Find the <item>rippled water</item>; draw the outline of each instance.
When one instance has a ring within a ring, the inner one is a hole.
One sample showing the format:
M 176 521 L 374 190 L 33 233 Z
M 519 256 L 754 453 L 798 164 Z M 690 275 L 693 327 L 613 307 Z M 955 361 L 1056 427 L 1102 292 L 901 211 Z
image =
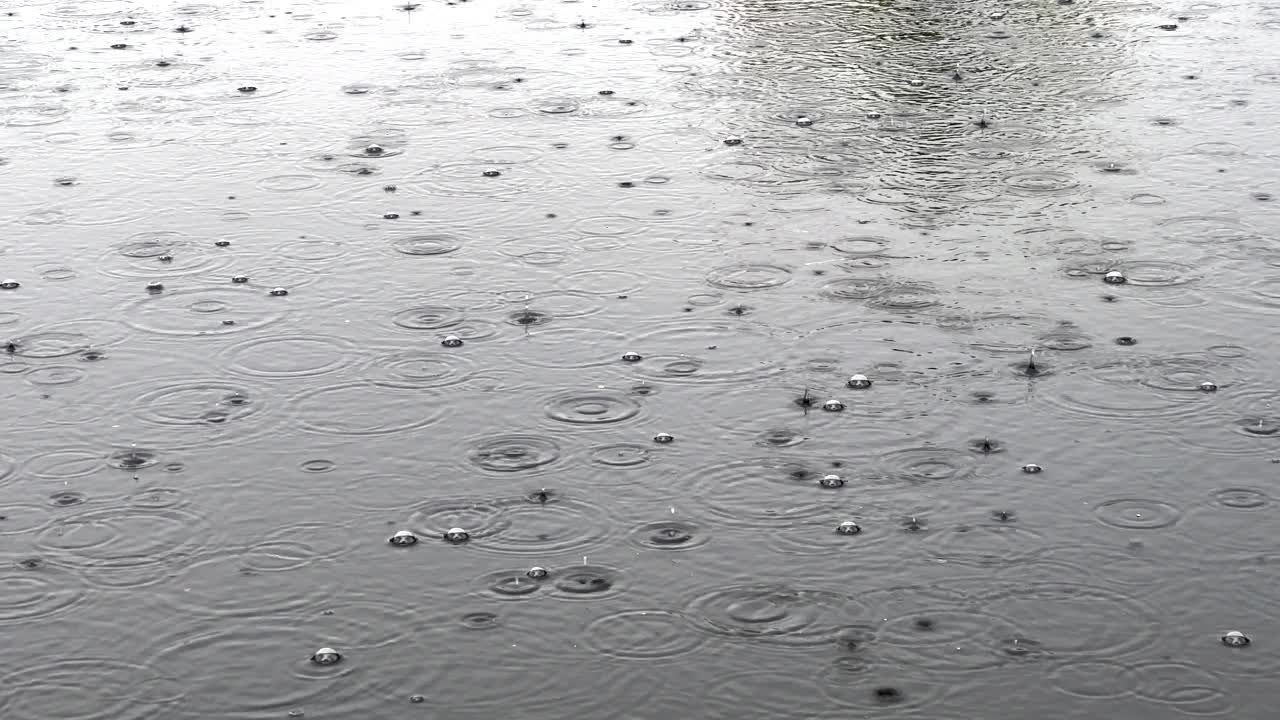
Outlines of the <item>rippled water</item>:
M 911 717 L 1264 717 L 1280 666 L 1276 596 L 1280 383 L 1272 321 L 1280 302 L 1274 109 L 1280 109 L 1279 9 L 1262 2 L 1169 4 L 1082 0 L 1037 3 L 724 0 L 356 2 L 32 0 L 0 13 L 0 371 L 6 421 L 0 453 L 0 621 L 13 652 L 0 675 L 4 720 L 102 720 L 404 717 Z M 342 654 L 333 666 L 309 662 L 322 646 Z M 1243 649 L 1219 641 L 1231 629 L 1254 639 Z M 402 529 L 418 543 L 388 543 Z

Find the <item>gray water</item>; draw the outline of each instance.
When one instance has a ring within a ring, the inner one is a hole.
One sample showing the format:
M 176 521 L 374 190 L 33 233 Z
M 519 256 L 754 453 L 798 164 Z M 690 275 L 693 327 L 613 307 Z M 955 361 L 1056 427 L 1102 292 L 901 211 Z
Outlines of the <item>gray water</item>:
M 0 716 L 6 720 L 353 718 L 1071 718 L 1270 717 L 1280 659 L 1275 567 L 1280 419 L 1275 315 L 1280 305 L 1274 165 L 1280 95 L 1280 9 L 1264 3 L 653 1 L 304 2 L 31 1 L 0 14 L 0 276 L 20 285 L 0 292 L 4 429 L 0 460 Z M 336 666 L 308 662 L 325 645 L 343 654 Z M 412 548 L 387 544 L 403 528 L 421 537 Z M 1231 629 L 1254 639 L 1245 649 L 1219 641 Z M 456 546 L 440 536 L 455 526 L 472 536 Z

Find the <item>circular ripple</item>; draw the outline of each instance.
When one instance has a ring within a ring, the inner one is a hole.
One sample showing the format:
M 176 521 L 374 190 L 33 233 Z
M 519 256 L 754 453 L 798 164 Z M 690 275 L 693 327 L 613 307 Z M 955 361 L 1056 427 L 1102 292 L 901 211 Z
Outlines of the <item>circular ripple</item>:
M 1073 696 L 1089 699 L 1103 699 L 1120 697 L 1134 691 L 1137 684 L 1137 674 L 1128 666 L 1111 661 L 1086 659 L 1061 663 L 1054 667 L 1049 676 L 1052 684 L 1059 690 Z
M 599 653 L 613 657 L 631 660 L 668 659 L 698 651 L 705 643 L 705 637 L 691 631 L 688 622 L 680 613 L 657 609 L 640 609 L 624 611 L 598 618 L 586 627 L 583 639 L 584 644 Z
M 1270 504 L 1271 498 L 1264 492 L 1253 488 L 1233 487 L 1215 491 L 1212 495 L 1214 503 L 1223 507 L 1242 510 L 1247 510 L 1263 508 Z
M 646 357 L 642 362 L 624 365 L 626 369 L 649 379 L 693 384 L 714 383 L 741 383 L 770 376 L 781 371 L 782 366 L 775 353 L 768 350 L 786 341 L 785 332 L 738 324 L 678 324 L 659 328 L 631 338 L 631 345 Z
M 573 551 L 579 552 L 597 546 L 611 535 L 614 522 L 603 508 L 582 499 L 557 495 L 545 503 L 533 503 L 524 498 L 504 501 L 501 505 L 501 529 L 475 545 L 480 549 L 501 554 L 546 556 Z M 457 526 L 469 530 L 466 525 Z
M 849 597 L 828 591 L 797 588 L 782 584 L 743 584 L 727 586 L 699 594 L 687 603 L 685 614 L 694 628 L 711 635 L 793 647 L 816 647 L 834 642 L 851 618 L 857 617 L 862 609 Z
M 1048 655 L 1093 660 L 1112 659 L 1151 648 L 1159 636 L 1158 612 L 1136 599 L 1107 588 L 1063 582 L 1015 583 L 1001 585 L 975 599 L 984 611 L 1021 627 Z M 1053 613 L 1045 613 L 1045 607 L 1054 607 Z
M 186 382 L 161 387 L 139 395 L 132 407 L 133 414 L 144 422 L 160 426 L 181 426 L 220 425 L 228 423 L 240 423 L 263 410 L 265 405 L 255 399 L 248 388 L 238 384 L 216 381 Z M 147 387 L 153 386 L 164 382 L 147 381 Z
M 250 339 L 229 347 L 222 353 L 225 359 L 225 366 L 230 372 L 253 377 L 282 378 L 312 377 L 341 371 L 356 361 L 356 344 L 333 336 L 292 336 L 271 336 Z
M 337 530 L 329 524 L 314 522 L 306 522 L 274 529 L 258 542 L 245 549 L 241 558 L 243 568 L 253 572 L 270 572 L 292 570 L 322 561 L 338 558 L 347 553 L 355 546 L 354 538 L 348 534 Z
M 329 435 L 365 437 L 417 430 L 435 423 L 445 415 L 446 407 L 435 398 L 420 391 L 371 382 L 354 382 L 303 391 L 292 400 L 294 414 L 303 430 Z
M 461 324 L 464 320 L 463 312 L 458 309 L 446 306 L 424 305 L 401 310 L 395 313 L 392 318 L 393 323 L 400 327 L 413 330 L 438 330 L 444 328 L 448 328 Z
M 1040 548 L 1042 541 L 1041 533 L 1011 523 L 990 522 L 971 525 L 963 524 L 940 528 L 924 537 L 923 548 L 933 560 L 979 567 L 1001 566 L 1029 558 Z
M 247 718 L 263 718 L 284 715 L 315 704 L 340 715 L 356 714 L 371 696 L 390 697 L 402 687 L 411 687 L 413 671 L 406 667 L 374 667 L 357 661 L 359 651 L 371 645 L 358 643 L 360 631 L 344 627 L 337 613 L 309 623 L 296 616 L 270 616 L 238 619 L 206 630 L 184 633 L 180 640 L 153 652 L 157 665 L 174 677 L 183 678 L 180 707 L 191 708 L 177 717 L 191 718 L 200 717 L 198 708 L 218 707 L 224 715 Z M 309 654 L 320 645 L 331 645 L 348 654 L 344 662 L 331 666 L 319 666 L 310 662 Z M 233 694 L 225 692 L 229 684 L 237 689 Z M 278 672 L 262 672 L 264 667 L 276 668 Z
M 451 528 L 461 528 L 467 531 L 473 540 L 490 537 L 507 529 L 511 523 L 506 514 L 507 504 L 499 501 L 471 498 L 438 498 L 419 505 L 409 516 L 409 526 L 418 536 L 426 538 L 441 538 Z
M 416 388 L 440 388 L 464 383 L 474 376 L 474 360 L 464 354 L 409 350 L 384 356 L 374 359 L 366 371 L 374 382 L 391 387 Z
M 154 509 L 135 506 L 94 508 L 77 514 L 63 516 L 40 532 L 35 541 L 37 547 L 44 553 L 81 570 L 91 583 L 113 588 L 139 587 L 163 580 L 196 549 L 210 541 L 211 537 L 202 517 L 184 508 L 172 507 Z
M 182 689 L 177 681 L 155 669 L 114 657 L 87 656 L 57 659 L 47 663 L 22 666 L 0 678 L 6 687 L 22 689 L 6 694 L 0 701 L 0 713 L 8 720 L 100 720 L 107 717 L 116 720 L 146 720 L 156 717 L 164 706 L 182 697 Z M 0 617 L 4 606 L 0 604 Z
M 757 290 L 781 286 L 789 282 L 792 278 L 791 271 L 781 266 L 755 263 L 741 263 L 712 269 L 706 276 L 706 282 L 716 287 L 733 290 Z
M 24 466 L 24 471 L 30 476 L 45 479 L 67 479 L 91 475 L 107 465 L 107 458 L 103 452 L 85 449 L 68 449 L 46 452 L 29 457 Z
M 1173 262 L 1156 260 L 1129 260 L 1115 266 L 1122 271 L 1127 279 L 1127 284 L 1137 286 L 1162 287 L 1180 286 L 1193 282 L 1198 279 L 1194 269 L 1188 266 Z
M 1065 173 L 1050 171 L 1027 171 L 1013 174 L 1004 179 L 1006 186 L 1015 193 L 1025 195 L 1036 195 L 1064 193 L 1075 189 L 1078 185 L 1078 181 L 1073 177 Z
M 550 399 L 546 405 L 546 412 L 549 417 L 558 421 L 575 424 L 597 425 L 621 422 L 637 416 L 643 407 L 635 399 L 625 394 L 602 390 L 595 391 L 575 391 L 559 394 Z
M 436 233 L 432 234 L 420 234 L 396 239 L 391 242 L 391 246 L 395 251 L 405 255 L 425 257 L 449 254 L 459 249 L 463 243 L 461 239 L 455 235 L 444 233 Z
M 0 566 L 0 582 L 6 590 L 0 597 L 0 625 L 22 625 L 52 617 L 76 607 L 88 598 L 88 593 L 81 580 L 66 572 L 43 563 L 36 567 L 28 568 L 17 562 L 9 561 Z M 6 697 L 12 699 L 25 693 L 6 693 Z M 5 708 L 5 701 L 0 698 L 0 708 Z M 33 715 L 29 717 L 47 717 L 47 715 Z
M 497 472 L 518 472 L 532 469 L 553 463 L 560 458 L 562 450 L 559 444 L 547 437 L 529 434 L 513 433 L 486 437 L 473 442 L 467 454 L 468 459 L 474 464 L 484 469 Z
M 978 461 L 973 453 L 950 448 L 922 447 L 894 451 L 882 456 L 879 462 L 889 476 L 896 479 L 916 483 L 939 483 L 950 482 L 969 478 L 976 472 Z
M 284 306 L 264 292 L 257 292 L 245 287 L 235 288 L 212 288 L 171 291 L 145 295 L 126 304 L 123 310 L 127 323 L 140 330 L 164 335 L 195 336 L 224 334 L 260 328 L 282 319 L 285 315 Z
M 112 247 L 97 263 L 97 269 L 105 275 L 125 279 L 155 279 L 190 275 L 218 270 L 227 266 L 231 261 L 230 257 L 214 248 L 207 242 L 201 242 L 182 233 L 170 231 L 151 231 L 134 235 L 123 242 Z M 167 256 L 171 259 L 163 262 L 158 258 Z
M 819 292 L 824 297 L 835 300 L 868 300 L 878 297 L 887 291 L 891 282 L 884 278 L 874 277 L 845 277 L 834 279 L 825 283 L 820 287 Z
M 634 467 L 649 464 L 653 450 L 649 446 L 632 443 L 616 443 L 592 447 L 588 453 L 588 460 L 594 464 L 610 467 Z
M 1035 652 L 1037 644 L 1030 640 L 1024 631 L 1008 621 L 993 615 L 966 607 L 926 606 L 909 614 L 885 620 L 877 633 L 877 654 L 900 664 L 935 672 L 959 671 L 965 672 L 1001 666 L 1009 662 L 1015 656 L 1009 652 Z
M 597 600 L 614 596 L 621 591 L 622 574 L 617 570 L 602 566 L 583 564 L 561 569 L 553 569 L 550 587 L 554 595 L 558 598 L 576 600 Z
M 1098 519 L 1105 524 L 1124 529 L 1156 529 L 1170 526 L 1176 523 L 1182 515 L 1181 511 L 1172 505 L 1154 499 L 1122 498 L 1105 501 L 1095 506 L 1094 512 Z
M 662 550 L 685 550 L 705 545 L 711 537 L 695 523 L 679 520 L 665 520 L 642 524 L 630 533 L 631 542 L 646 548 Z
M 1137 677 L 1136 695 L 1145 699 L 1163 704 L 1183 714 L 1198 715 L 1215 715 L 1229 713 L 1233 708 L 1230 697 L 1222 688 L 1218 676 L 1206 669 L 1182 662 L 1163 660 L 1155 660 L 1137 664 L 1132 668 Z
M 513 570 L 505 570 L 488 573 L 480 577 L 477 582 L 486 597 L 495 597 L 509 600 L 525 598 L 544 590 L 548 586 L 549 576 L 539 579 L 529 578 L 527 567 Z
M 833 249 L 842 254 L 854 257 L 863 257 L 883 254 L 889 247 L 891 243 L 887 238 L 876 236 L 850 236 L 833 241 L 830 245 Z
M 746 522 L 773 527 L 790 527 L 800 520 L 833 517 L 842 505 L 839 492 L 818 492 L 815 488 L 819 474 L 804 462 L 777 458 L 756 458 L 726 462 L 695 472 L 691 480 L 695 499 L 709 512 L 719 518 L 737 524 Z

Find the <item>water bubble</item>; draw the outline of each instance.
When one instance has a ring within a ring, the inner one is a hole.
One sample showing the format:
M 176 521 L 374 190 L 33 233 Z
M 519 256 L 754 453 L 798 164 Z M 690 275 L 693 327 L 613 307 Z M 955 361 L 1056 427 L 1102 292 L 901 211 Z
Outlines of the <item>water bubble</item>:
M 281 287 L 277 287 L 270 290 L 268 294 L 271 296 L 276 297 L 287 296 L 290 292 L 286 289 Z
M 836 530 L 839 534 L 846 535 L 853 535 L 860 534 L 862 531 L 861 527 L 854 521 L 843 521 L 837 526 Z
M 1115 344 L 1123 346 L 1132 346 L 1137 344 L 1138 342 L 1136 338 L 1129 336 L 1120 336 L 1115 339 Z
M 416 544 L 419 540 L 411 531 L 405 530 L 399 530 L 389 540 L 390 544 L 398 546 L 407 546 Z
M 1112 284 L 1124 284 L 1128 281 L 1124 273 L 1119 270 L 1111 270 L 1104 274 L 1103 280 L 1105 283 Z
M 342 655 L 332 648 L 327 647 L 323 647 L 314 652 L 310 659 L 312 663 L 319 665 L 333 665 L 338 663 L 341 659 Z
M 838 412 L 843 411 L 846 407 L 844 403 L 837 399 L 830 399 L 823 403 L 822 408 L 824 411 L 833 412 Z
M 249 276 L 243 275 L 236 275 L 231 278 L 232 283 L 241 284 L 248 283 L 250 279 Z
M 1042 467 L 1034 463 L 1027 463 L 1021 468 L 1024 473 L 1033 474 L 1042 472 Z
M 1250 638 L 1238 631 L 1230 631 L 1221 637 L 1222 644 L 1232 647 L 1243 647 L 1248 646 L 1251 642 Z
M 625 352 L 621 357 L 622 360 L 628 362 L 638 362 L 643 359 L 641 355 L 637 353 L 633 352 Z
M 540 566 L 534 566 L 525 572 L 526 577 L 536 580 L 546 579 L 549 575 L 549 571 L 545 568 Z
M 449 335 L 442 339 L 441 344 L 445 347 L 450 347 L 452 348 L 461 347 L 464 343 L 462 339 L 455 335 Z
M 745 139 L 739 136 L 728 136 L 723 139 L 723 144 L 731 146 L 741 145 Z
M 812 118 L 806 116 L 800 115 L 801 116 L 796 116 L 794 121 L 797 126 L 802 127 L 807 127 L 812 126 L 813 122 Z
M 145 290 L 150 293 L 158 293 L 163 291 L 165 287 L 162 283 L 158 282 L 150 282 L 145 286 Z
M 1213 392 L 1217 391 L 1219 386 L 1215 383 L 1211 381 L 1203 381 L 1197 386 L 1200 391 L 1205 392 Z
M 674 441 L 674 436 L 668 433 L 660 432 L 655 435 L 653 439 L 655 443 L 664 444 L 670 443 Z
M 849 388 L 858 389 L 864 389 L 872 386 L 872 381 L 867 376 L 860 374 L 855 374 L 850 377 L 846 383 Z
M 443 535 L 444 539 L 451 543 L 457 544 L 464 543 L 470 540 L 470 535 L 465 529 L 454 527 L 446 531 Z
M 827 474 L 820 479 L 819 483 L 822 487 L 834 489 L 842 487 L 845 485 L 845 481 L 838 475 L 834 474 Z

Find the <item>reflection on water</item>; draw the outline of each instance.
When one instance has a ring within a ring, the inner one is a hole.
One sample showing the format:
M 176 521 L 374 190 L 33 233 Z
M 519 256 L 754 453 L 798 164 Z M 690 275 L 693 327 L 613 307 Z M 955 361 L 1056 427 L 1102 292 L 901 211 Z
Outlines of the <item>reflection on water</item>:
M 604 3 L 436 0 L 422 3 L 34 0 L 0 13 L 0 374 L 6 419 L 0 471 L 0 623 L 26 651 L 0 675 L 5 720 L 395 716 L 418 711 L 457 717 L 671 717 L 971 717 L 1053 707 L 1064 717 L 1187 715 L 1259 717 L 1280 665 L 1272 578 L 1280 413 L 1270 316 L 1280 304 L 1273 156 L 1280 67 L 1268 63 L 1280 13 L 1264 4 L 1167 6 L 1129 2 L 658 0 Z M 308 661 L 323 646 L 342 653 L 332 666 Z M 1221 642 L 1234 629 L 1254 639 L 1247 648 Z M 386 540 L 403 529 L 420 540 L 398 548 Z

